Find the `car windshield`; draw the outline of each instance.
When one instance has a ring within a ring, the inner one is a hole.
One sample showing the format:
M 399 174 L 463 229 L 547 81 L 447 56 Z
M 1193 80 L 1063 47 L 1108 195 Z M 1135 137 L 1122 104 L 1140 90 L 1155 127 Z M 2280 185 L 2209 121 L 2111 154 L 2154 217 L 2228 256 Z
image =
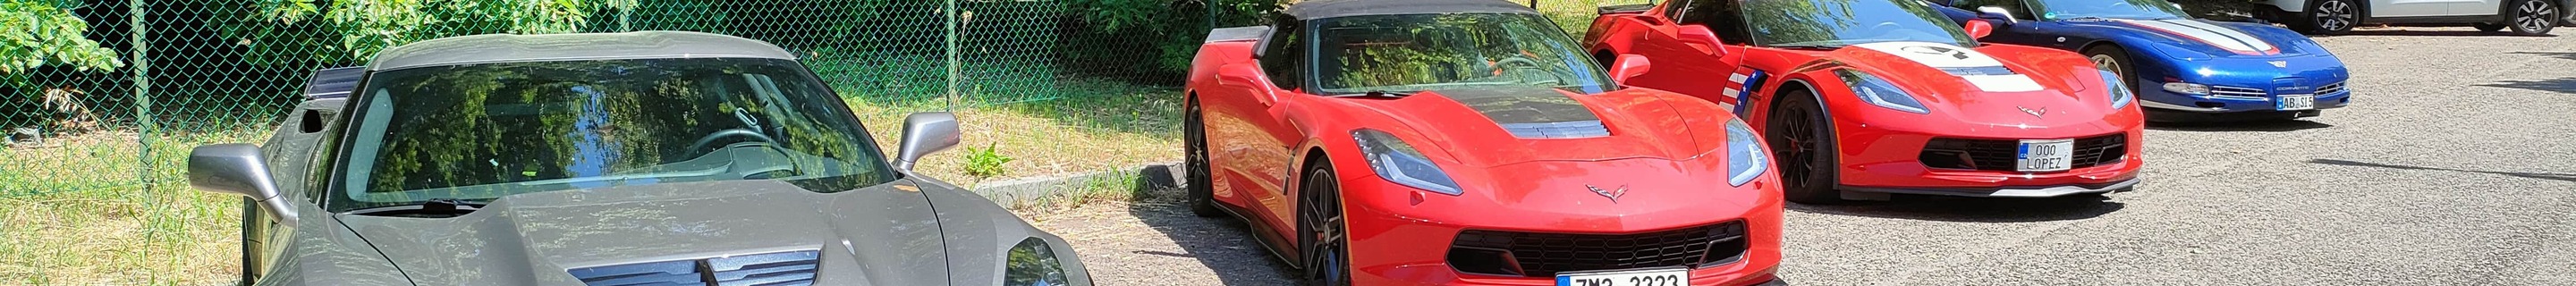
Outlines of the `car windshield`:
M 1324 19 L 1315 24 L 1317 77 L 1323 94 L 1355 94 L 1375 91 L 1406 92 L 1466 86 L 1515 85 L 1545 87 L 1590 94 L 1614 89 L 1600 66 L 1584 54 L 1564 32 L 1539 15 L 1514 13 L 1461 13 L 1355 16 Z
M 1831 48 L 1860 44 L 1903 41 L 1941 43 L 1971 47 L 1976 46 L 1962 29 L 1921 1 L 1869 0 L 1744 0 L 1743 17 L 1755 45 L 1770 47 L 1798 47 Z
M 685 182 L 775 179 L 807 186 L 866 186 L 893 180 L 877 149 L 842 101 L 793 60 L 697 58 L 494 63 L 392 70 L 370 75 L 356 111 L 338 189 L 328 206 L 334 211 L 412 204 L 434 200 L 477 201 L 515 194 L 573 189 Z
M 2162 0 L 2030 0 L 2034 10 L 2040 12 L 2037 16 L 2044 20 L 2060 20 L 2093 18 L 2116 19 L 2170 19 L 2187 18 L 2187 13 L 2172 3 Z

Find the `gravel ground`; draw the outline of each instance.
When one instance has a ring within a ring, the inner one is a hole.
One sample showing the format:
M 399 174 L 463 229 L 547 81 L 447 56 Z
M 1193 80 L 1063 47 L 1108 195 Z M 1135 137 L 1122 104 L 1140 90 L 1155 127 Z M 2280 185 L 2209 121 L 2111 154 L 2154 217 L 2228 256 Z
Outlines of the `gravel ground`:
M 2354 73 L 2355 105 L 2302 121 L 2214 126 L 2158 126 L 2147 132 L 2147 185 L 2107 200 L 1922 199 L 1854 206 L 1790 206 L 1784 277 L 1798 285 L 2089 285 L 2112 284 L 2345 285 L 2422 284 L 2449 285 L 2576 285 L 2576 123 L 2576 53 L 2576 31 L 2553 37 L 2494 36 L 2463 28 L 2370 29 L 2319 40 L 2342 56 Z M 1287 269 L 1251 241 L 1241 222 L 1193 217 L 1169 202 L 1100 204 L 1034 215 L 1042 227 L 1071 240 L 1102 285 L 1284 285 Z

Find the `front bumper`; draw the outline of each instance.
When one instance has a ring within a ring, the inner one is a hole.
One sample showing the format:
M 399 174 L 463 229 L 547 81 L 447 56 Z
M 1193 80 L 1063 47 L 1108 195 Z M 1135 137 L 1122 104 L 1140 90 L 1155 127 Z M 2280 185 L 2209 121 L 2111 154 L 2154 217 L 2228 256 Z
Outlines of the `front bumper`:
M 1979 197 L 2023 197 L 2027 198 L 2054 197 L 2081 194 L 2096 194 L 2131 191 L 2136 184 L 2141 182 L 2143 178 L 2132 178 L 2125 180 L 2104 184 L 2076 184 L 2052 186 L 2020 186 L 1993 188 L 1967 187 L 1963 188 L 1888 187 L 1841 186 L 1840 190 L 1864 192 Z
M 2289 114 L 2345 107 L 2349 104 L 2352 96 L 2350 90 L 2315 96 L 2315 109 L 2296 111 L 2284 111 L 2276 109 L 2278 95 L 2256 97 L 2250 96 L 2216 96 L 2177 94 L 2158 89 L 2153 91 L 2139 91 L 2141 106 L 2146 107 L 2153 111 L 2172 111 L 2196 113 L 2243 113 L 2266 114 Z
M 1689 171 L 1699 164 L 1682 163 L 1683 174 L 1673 174 L 1674 165 L 1655 159 L 1629 159 L 1594 162 L 1550 162 L 1524 166 L 1503 166 L 1491 168 L 1499 182 L 1455 196 L 1432 193 L 1390 183 L 1372 175 L 1352 174 L 1343 178 L 1353 278 L 1358 285 L 1555 285 L 1555 277 L 1483 274 L 1463 271 L 1449 261 L 1461 232 L 1472 230 L 1587 235 L 1621 235 L 1662 232 L 1743 221 L 1745 246 L 1735 259 L 1698 265 L 1690 271 L 1690 285 L 1757 285 L 1778 280 L 1774 273 L 1779 265 L 1782 207 L 1776 175 L 1768 175 L 1739 187 L 1726 187 L 1723 177 Z M 1587 190 L 1586 183 L 1608 190 L 1625 190 L 1617 200 Z M 1566 271 L 1609 270 L 1613 269 L 1562 269 Z M 1568 178 L 1567 173 L 1590 174 Z
M 1837 184 L 1841 190 L 1867 193 L 1878 192 L 1980 196 L 2054 196 L 2117 189 L 2122 182 L 2134 181 L 2142 167 L 2143 123 L 2140 113 L 2123 111 L 2089 122 L 2022 128 L 2000 127 L 1957 127 L 1959 123 L 1935 123 L 1924 120 L 1864 120 L 1838 121 L 1834 123 L 1838 148 Z M 2102 151 L 2098 156 L 2120 156 L 2116 160 L 2100 159 L 2091 165 L 2079 165 L 2064 171 L 2040 172 L 1935 168 L 1922 160 L 1932 140 L 1944 138 L 2001 141 L 2095 138 L 2122 135 L 2122 147 Z M 1867 114 L 1856 118 L 1904 118 Z M 2057 188 L 2076 185 L 2080 190 Z

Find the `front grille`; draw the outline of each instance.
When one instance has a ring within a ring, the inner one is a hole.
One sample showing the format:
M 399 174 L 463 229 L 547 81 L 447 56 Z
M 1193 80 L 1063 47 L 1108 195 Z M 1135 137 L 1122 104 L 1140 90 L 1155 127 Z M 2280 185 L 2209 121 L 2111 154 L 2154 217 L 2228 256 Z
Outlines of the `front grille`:
M 2268 97 L 2269 93 L 2264 89 L 2227 86 L 2221 86 L 2211 85 L 2209 91 L 2212 96 L 2224 96 L 2247 97 L 2263 98 Z
M 589 267 L 568 270 L 569 274 L 591 286 L 619 286 L 742 285 L 809 285 L 813 283 L 819 263 L 819 250 L 796 251 L 688 260 L 665 261 Z
M 1740 259 L 1748 247 L 1745 223 L 1741 220 L 1672 230 L 1629 234 L 1575 234 L 1470 230 L 1459 233 L 1448 255 L 1449 264 L 1460 272 L 1493 275 L 1539 277 L 1552 277 L 1559 272 L 1681 266 L 1694 267 L 1728 263 Z
M 1931 168 L 2000 171 L 2017 171 L 2019 140 L 2003 140 L 1944 138 L 1937 138 L 1928 142 L 1918 156 L 1918 161 Z M 2070 159 L 2070 168 L 2083 168 L 2118 162 L 2126 156 L 2126 134 L 2111 134 L 2074 140 L 2074 149 Z
M 2333 94 L 2334 93 L 2343 91 L 2345 86 L 2345 82 L 2337 82 L 2320 86 L 2315 89 L 2314 94 L 2319 95 Z

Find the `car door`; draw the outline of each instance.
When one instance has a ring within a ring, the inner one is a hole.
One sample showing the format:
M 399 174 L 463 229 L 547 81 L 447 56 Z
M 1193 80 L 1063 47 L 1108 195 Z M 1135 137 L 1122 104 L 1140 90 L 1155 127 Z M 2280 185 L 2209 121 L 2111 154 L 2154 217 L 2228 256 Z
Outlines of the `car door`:
M 2449 15 L 2448 7 L 2458 0 L 2370 0 L 2364 10 L 2370 14 L 2366 17 L 2412 17 Z M 2469 1 L 2482 1 L 2480 0 L 2465 0 Z
M 1651 15 L 1640 15 L 1646 31 L 1638 31 L 1633 36 L 1637 38 L 1629 52 L 1650 58 L 1652 67 L 1645 74 L 1627 79 L 1626 84 L 1675 92 L 1718 102 L 1731 104 L 1738 100 L 1734 96 L 1726 94 L 1724 90 L 1737 84 L 1722 79 L 1734 72 L 1741 57 L 1732 45 L 1742 44 L 1744 39 L 1728 40 L 1719 29 L 1737 29 L 1741 24 L 1731 11 L 1736 0 L 1686 0 L 1666 5 L 1667 9 Z
M 1223 87 L 1204 93 L 1208 98 L 1203 103 L 1213 192 L 1218 199 L 1244 203 L 1251 209 L 1246 218 L 1271 226 L 1288 226 L 1284 220 L 1290 205 L 1284 190 L 1294 156 L 1290 149 L 1304 137 L 1292 126 L 1284 122 L 1283 108 L 1301 97 L 1305 80 L 1306 32 L 1301 21 L 1282 16 L 1274 25 L 1273 32 L 1261 42 L 1257 62 L 1269 84 L 1245 88 Z

